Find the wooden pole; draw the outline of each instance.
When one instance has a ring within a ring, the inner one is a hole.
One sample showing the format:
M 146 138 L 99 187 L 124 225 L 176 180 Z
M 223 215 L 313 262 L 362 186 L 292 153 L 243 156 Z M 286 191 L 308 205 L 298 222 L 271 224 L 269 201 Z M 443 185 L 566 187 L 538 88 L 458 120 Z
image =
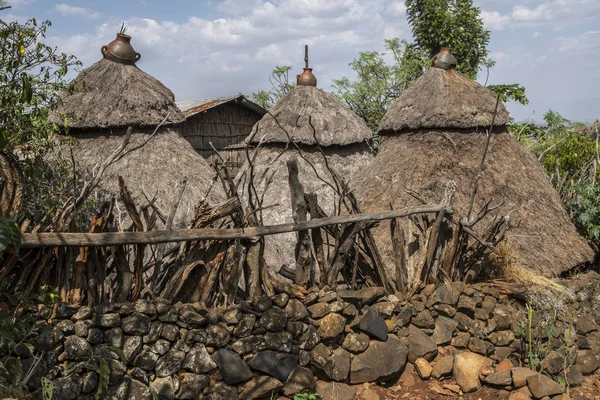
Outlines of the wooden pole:
M 304 222 L 245 228 L 209 228 L 161 231 L 131 232 L 77 233 L 54 232 L 42 233 L 22 233 L 22 245 L 23 249 L 46 247 L 78 247 L 83 246 L 96 247 L 138 244 L 154 244 L 168 242 L 176 242 L 210 240 L 226 240 L 239 239 L 254 240 L 258 237 L 319 228 L 332 225 L 358 223 L 363 221 L 373 222 L 408 216 L 416 214 L 437 213 L 444 209 L 447 214 L 452 214 L 452 207 L 444 205 L 425 205 L 427 206 L 374 213 L 364 213 L 315 219 Z

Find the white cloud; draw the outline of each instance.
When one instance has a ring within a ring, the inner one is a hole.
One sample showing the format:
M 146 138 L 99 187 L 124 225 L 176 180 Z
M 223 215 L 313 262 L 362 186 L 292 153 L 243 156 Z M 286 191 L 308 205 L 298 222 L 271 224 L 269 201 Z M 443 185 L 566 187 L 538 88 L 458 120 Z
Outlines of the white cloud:
M 97 19 L 103 15 L 99 12 L 95 12 L 85 8 L 75 6 L 71 6 L 64 3 L 60 3 L 55 6 L 55 10 L 60 14 L 64 16 L 73 16 L 82 17 L 88 19 Z
M 511 20 L 510 16 L 506 15 L 502 15 L 497 11 L 491 11 L 481 10 L 481 16 L 484 23 L 485 28 L 494 31 L 501 31 L 510 26 Z

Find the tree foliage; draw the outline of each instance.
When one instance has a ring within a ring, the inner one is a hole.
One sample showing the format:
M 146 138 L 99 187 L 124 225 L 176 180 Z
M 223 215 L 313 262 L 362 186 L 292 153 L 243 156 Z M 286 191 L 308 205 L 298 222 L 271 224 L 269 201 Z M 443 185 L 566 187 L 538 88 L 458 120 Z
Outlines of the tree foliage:
M 510 126 L 511 133 L 523 144 L 533 152 L 546 170 L 552 183 L 558 191 L 571 217 L 581 233 L 598 249 L 600 245 L 600 172 L 599 168 L 600 156 L 598 139 L 584 134 L 584 124 L 573 122 L 552 109 L 544 114 L 544 125 L 524 124 L 514 124 Z
M 357 75 L 356 80 L 352 81 L 346 77 L 333 81 L 332 85 L 334 92 L 345 102 L 347 106 L 364 119 L 366 123 L 372 130 L 376 130 L 382 117 L 397 97 L 421 75 L 430 61 L 428 57 L 413 44 L 396 39 L 385 40 L 385 52 L 361 52 L 359 57 L 351 62 L 350 66 Z M 391 64 L 386 63 L 385 59 L 389 57 L 393 60 Z
M 487 46 L 490 39 L 490 32 L 484 28 L 480 13 L 480 9 L 473 5 L 473 0 L 406 0 L 407 15 L 416 46 L 430 58 L 439 52 L 441 47 L 448 47 L 458 60 L 457 70 L 471 79 L 475 79 L 482 64 L 486 61 L 488 54 Z
M 269 91 L 261 90 L 252 94 L 250 99 L 264 108 L 269 109 L 282 97 L 294 89 L 296 85 L 289 82 L 289 73 L 291 69 L 291 66 L 281 66 L 277 65 L 269 77 L 269 81 L 271 85 L 271 89 Z
M 46 44 L 42 40 L 51 24 L 48 20 L 38 24 L 37 20 L 33 18 L 22 24 L 16 21 L 8 22 L 0 19 L 0 82 L 0 142 L 12 147 L 31 141 L 38 144 L 43 143 L 54 128 L 47 123 L 48 107 L 55 102 L 59 92 L 64 86 L 64 78 L 70 67 L 80 64 L 74 56 L 69 56 Z

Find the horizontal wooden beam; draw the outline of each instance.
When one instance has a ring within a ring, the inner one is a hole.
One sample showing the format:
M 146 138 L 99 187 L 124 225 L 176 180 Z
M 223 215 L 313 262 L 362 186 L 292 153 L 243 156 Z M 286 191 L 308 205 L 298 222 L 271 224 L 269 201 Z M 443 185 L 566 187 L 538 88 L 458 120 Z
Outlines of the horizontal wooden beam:
M 60 247 L 98 247 L 120 245 L 145 244 L 153 244 L 171 242 L 212 240 L 227 240 L 242 239 L 253 240 L 263 236 L 314 229 L 331 225 L 355 223 L 364 221 L 373 222 L 417 214 L 434 213 L 444 210 L 448 214 L 452 213 L 451 207 L 440 205 L 425 205 L 427 206 L 376 213 L 364 213 L 321 218 L 303 222 L 268 226 L 224 229 L 216 228 L 189 229 L 181 230 L 138 232 L 75 233 L 62 233 L 58 232 L 40 233 L 23 233 L 21 248 Z

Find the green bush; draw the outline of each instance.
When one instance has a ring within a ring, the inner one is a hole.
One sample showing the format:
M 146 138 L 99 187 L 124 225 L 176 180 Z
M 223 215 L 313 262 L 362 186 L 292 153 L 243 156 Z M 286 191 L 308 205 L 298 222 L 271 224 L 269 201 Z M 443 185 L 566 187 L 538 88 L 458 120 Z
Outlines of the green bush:
M 545 125 L 525 124 L 512 124 L 509 128 L 512 134 L 526 147 L 532 151 L 546 170 L 552 183 L 559 193 L 570 215 L 581 234 L 585 236 L 596 250 L 600 247 L 600 171 L 599 166 L 600 154 L 596 139 L 584 134 L 584 125 L 570 121 L 557 112 L 550 110 L 544 114 Z

